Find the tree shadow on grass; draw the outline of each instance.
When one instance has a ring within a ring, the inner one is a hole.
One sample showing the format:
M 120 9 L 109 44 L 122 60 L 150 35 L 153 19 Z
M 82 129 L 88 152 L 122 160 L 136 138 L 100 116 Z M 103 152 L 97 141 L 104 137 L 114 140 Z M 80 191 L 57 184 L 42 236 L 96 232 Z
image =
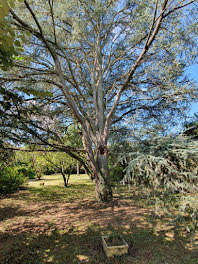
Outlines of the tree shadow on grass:
M 78 195 L 81 189 L 85 193 L 83 188 L 88 186 L 79 184 L 77 189 L 78 193 L 74 193 L 72 188 L 70 188 L 71 192 L 66 195 L 66 201 L 58 203 L 53 203 L 54 192 L 60 195 L 60 190 L 55 188 L 45 188 L 32 191 L 39 194 L 35 200 L 31 197 L 32 193 L 20 192 L 4 202 L 6 210 L 13 210 L 5 203 L 13 204 L 17 198 L 17 202 L 22 208 L 16 207 L 11 213 L 12 223 L 10 226 L 5 223 L 4 232 L 0 232 L 0 264 L 34 264 L 50 263 L 61 264 L 67 263 L 114 264 L 122 263 L 147 264 L 198 264 L 198 252 L 188 250 L 186 246 L 188 241 L 173 228 L 168 230 L 172 237 L 167 237 L 167 230 L 164 230 L 163 221 L 167 223 L 166 219 L 159 218 L 151 215 L 151 210 L 138 204 L 137 200 L 133 201 L 128 199 L 123 200 L 117 199 L 109 203 L 100 203 L 94 200 L 89 199 L 79 200 Z M 111 231 L 112 232 L 118 231 L 122 234 L 129 245 L 130 249 L 128 255 L 111 259 L 107 259 L 103 251 L 101 241 L 101 235 Z M 17 220 L 13 217 L 23 216 L 28 216 L 25 220 L 22 217 Z M 45 195 L 46 202 L 42 204 L 40 203 Z M 25 202 L 21 201 L 23 196 L 25 198 Z M 69 203 L 69 197 L 74 199 Z M 35 203 L 29 203 L 30 200 Z M 160 224 L 162 226 L 159 231 Z
M 22 211 L 20 206 L 5 206 L 7 207 L 0 208 L 0 222 L 5 220 L 10 219 L 16 216 L 16 215 L 19 216 L 26 216 L 30 213 L 28 212 L 23 210 Z
M 110 225 L 104 229 L 96 225 L 88 228 L 83 232 L 81 232 L 71 225 L 68 229 L 57 229 L 56 226 L 49 225 L 49 228 L 42 232 L 38 233 L 33 233 L 23 232 L 17 235 L 9 232 L 0 233 L 0 239 L 1 243 L 0 250 L 0 264 L 45 264 L 49 263 L 60 264 L 84 263 L 95 264 L 127 264 L 131 263 L 138 264 L 198 264 L 198 251 L 193 252 L 185 248 L 185 240 L 178 236 L 171 241 L 167 241 L 164 235 L 155 235 L 152 230 L 134 227 L 130 230 L 122 229 L 116 229 Z M 107 259 L 103 251 L 101 240 L 101 235 L 107 232 L 117 232 L 121 233 L 129 245 L 129 253 L 123 256 Z
M 95 193 L 94 186 L 85 184 L 74 184 L 72 185 L 71 185 L 67 188 L 63 186 L 52 186 L 32 187 L 28 187 L 26 191 L 20 191 L 13 194 L 6 195 L 1 197 L 2 198 L 12 198 L 16 200 L 32 201 L 37 202 L 54 202 L 63 201 L 68 202 L 76 200 L 90 198 L 94 199 L 95 197 Z
M 94 190 L 93 186 L 91 186 L 84 184 L 74 184 L 76 185 L 72 185 L 67 188 L 66 188 L 62 186 L 48 186 L 41 188 L 31 188 L 31 194 L 37 199 L 47 201 L 71 201 L 79 199 L 83 199 L 87 198 L 94 197 Z

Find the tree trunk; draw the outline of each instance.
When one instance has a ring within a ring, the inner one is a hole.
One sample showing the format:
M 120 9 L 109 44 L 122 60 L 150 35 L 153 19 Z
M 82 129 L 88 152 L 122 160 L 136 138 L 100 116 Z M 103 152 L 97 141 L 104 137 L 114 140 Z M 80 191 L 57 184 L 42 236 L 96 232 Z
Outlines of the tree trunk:
M 63 164 L 61 164 L 61 173 L 64 181 L 64 185 L 67 189 L 68 185 L 68 181 L 65 176 Z
M 109 176 L 108 159 L 107 148 L 102 146 L 102 148 L 100 145 L 99 150 L 96 159 L 97 169 L 97 173 L 95 181 L 96 187 L 96 198 L 101 201 L 107 202 L 112 200 L 112 191 Z
M 96 189 L 96 196 L 97 200 L 105 202 L 111 201 L 112 199 L 112 191 L 110 183 L 109 184 L 109 179 L 104 177 L 103 175 L 97 175 L 99 176 L 95 179 Z
M 80 172 L 79 174 L 79 161 L 77 161 L 77 174 L 79 177 Z
M 67 176 L 67 185 L 68 187 L 69 179 L 71 174 L 70 172 Z
M 67 181 L 65 176 L 64 173 L 61 173 L 64 181 L 64 185 L 67 189 L 68 185 L 68 181 Z
M 95 182 L 96 197 L 98 200 L 106 202 L 112 200 L 112 191 L 109 177 L 108 158 L 108 154 L 106 140 L 103 139 L 102 135 L 98 135 L 94 140 L 92 136 L 92 143 L 91 140 L 91 135 L 89 138 L 89 133 L 87 129 L 86 128 L 82 130 L 83 132 L 83 144 L 86 150 L 87 150 L 86 157 L 87 155 L 87 160 L 89 164 L 92 175 L 89 173 L 90 178 Z

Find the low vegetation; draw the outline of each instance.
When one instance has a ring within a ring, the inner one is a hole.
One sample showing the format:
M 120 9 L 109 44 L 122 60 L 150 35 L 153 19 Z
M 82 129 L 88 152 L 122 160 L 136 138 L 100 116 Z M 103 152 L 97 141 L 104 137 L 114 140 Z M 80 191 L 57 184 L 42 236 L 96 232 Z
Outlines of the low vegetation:
M 11 193 L 19 189 L 20 186 L 27 180 L 23 174 L 24 173 L 19 172 L 16 168 L 10 167 L 3 167 L 5 168 L 1 168 L 0 175 L 0 193 L 4 194 L 7 193 Z

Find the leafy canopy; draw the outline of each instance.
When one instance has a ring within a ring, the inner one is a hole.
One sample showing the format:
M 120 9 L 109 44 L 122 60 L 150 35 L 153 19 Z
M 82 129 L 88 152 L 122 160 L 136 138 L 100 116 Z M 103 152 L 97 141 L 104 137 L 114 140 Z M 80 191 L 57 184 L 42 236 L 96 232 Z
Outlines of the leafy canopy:
M 0 67 L 4 70 L 6 70 L 10 65 L 11 67 L 14 58 L 18 56 L 18 52 L 22 50 L 22 46 L 21 42 L 25 40 L 22 34 L 19 34 L 16 30 L 12 24 L 12 20 L 9 16 L 8 17 L 10 8 L 14 8 L 16 3 L 22 0 L 1 0 L 0 5 Z M 20 58 L 19 56 L 18 59 Z

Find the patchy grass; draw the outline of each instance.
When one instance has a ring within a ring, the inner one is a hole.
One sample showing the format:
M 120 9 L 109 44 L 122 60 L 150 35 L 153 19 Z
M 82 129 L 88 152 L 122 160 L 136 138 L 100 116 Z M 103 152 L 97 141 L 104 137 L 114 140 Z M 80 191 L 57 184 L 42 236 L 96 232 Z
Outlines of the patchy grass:
M 84 184 L 79 184 L 75 186 L 73 185 L 67 188 L 60 186 L 49 186 L 42 188 L 33 188 L 29 189 L 31 190 L 29 197 L 25 198 L 30 199 L 36 201 L 41 201 L 48 202 L 46 201 L 54 202 L 61 201 L 70 202 L 77 199 L 83 199 L 88 198 L 86 199 L 93 198 L 94 196 L 94 186 L 92 186 Z M 85 191 L 86 188 L 86 193 Z
M 94 199 L 95 195 L 95 189 L 94 185 L 87 175 L 83 174 L 77 175 L 70 175 L 69 186 L 66 188 L 64 185 L 62 177 L 59 173 L 54 175 L 44 176 L 40 181 L 36 180 L 29 180 L 28 186 L 29 192 L 25 192 L 23 198 L 36 201 L 44 202 L 48 201 L 53 202 L 63 201 L 68 202 L 78 199 Z
M 44 186 L 64 186 L 64 184 L 63 179 L 61 174 L 55 174 L 51 175 L 46 175 L 42 177 L 40 181 L 36 180 L 37 179 L 29 180 L 28 186 L 31 187 L 41 188 Z M 86 174 L 80 174 L 79 176 L 75 174 L 72 174 L 70 177 L 69 182 L 69 186 L 71 186 L 75 184 L 79 184 L 93 185 L 92 181 L 89 178 Z
M 144 200 L 136 196 L 131 196 L 131 190 L 127 190 L 123 187 L 117 188 L 115 197 L 113 202 L 107 203 L 100 203 L 95 200 L 93 185 L 85 174 L 79 180 L 77 175 L 72 176 L 69 188 L 64 188 L 62 180 L 60 175 L 52 175 L 43 177 L 44 186 L 37 182 L 31 181 L 27 190 L 20 191 L 14 194 L 1 197 L 0 204 L 0 264 L 45 264 L 49 263 L 60 264 L 68 263 L 113 264 L 198 264 L 198 251 L 191 248 L 189 242 L 189 237 L 185 236 L 172 226 L 167 226 L 166 219 L 155 217 L 152 213 L 151 209 L 146 206 Z M 121 233 L 129 245 L 129 254 L 124 256 L 107 259 L 102 249 L 101 236 L 112 232 Z
M 165 241 L 163 236 L 156 236 L 150 231 L 138 229 L 134 232 L 129 231 L 124 236 L 129 244 L 129 254 L 124 256 L 107 259 L 103 251 L 101 241 L 101 236 L 102 230 L 96 227 L 89 227 L 85 232 L 81 233 L 76 229 L 72 230 L 61 230 L 54 227 L 49 230 L 38 234 L 31 234 L 29 233 L 17 235 L 17 239 L 14 235 L 9 235 L 9 240 L 1 235 L 3 241 L 7 240 L 7 246 L 0 250 L 1 256 L 0 263 L 11 263 L 15 264 L 22 263 L 34 264 L 49 263 L 63 264 L 64 263 L 81 263 L 104 264 L 127 264 L 131 263 L 138 264 L 197 264 L 197 254 L 185 249 L 183 243 L 171 242 Z

